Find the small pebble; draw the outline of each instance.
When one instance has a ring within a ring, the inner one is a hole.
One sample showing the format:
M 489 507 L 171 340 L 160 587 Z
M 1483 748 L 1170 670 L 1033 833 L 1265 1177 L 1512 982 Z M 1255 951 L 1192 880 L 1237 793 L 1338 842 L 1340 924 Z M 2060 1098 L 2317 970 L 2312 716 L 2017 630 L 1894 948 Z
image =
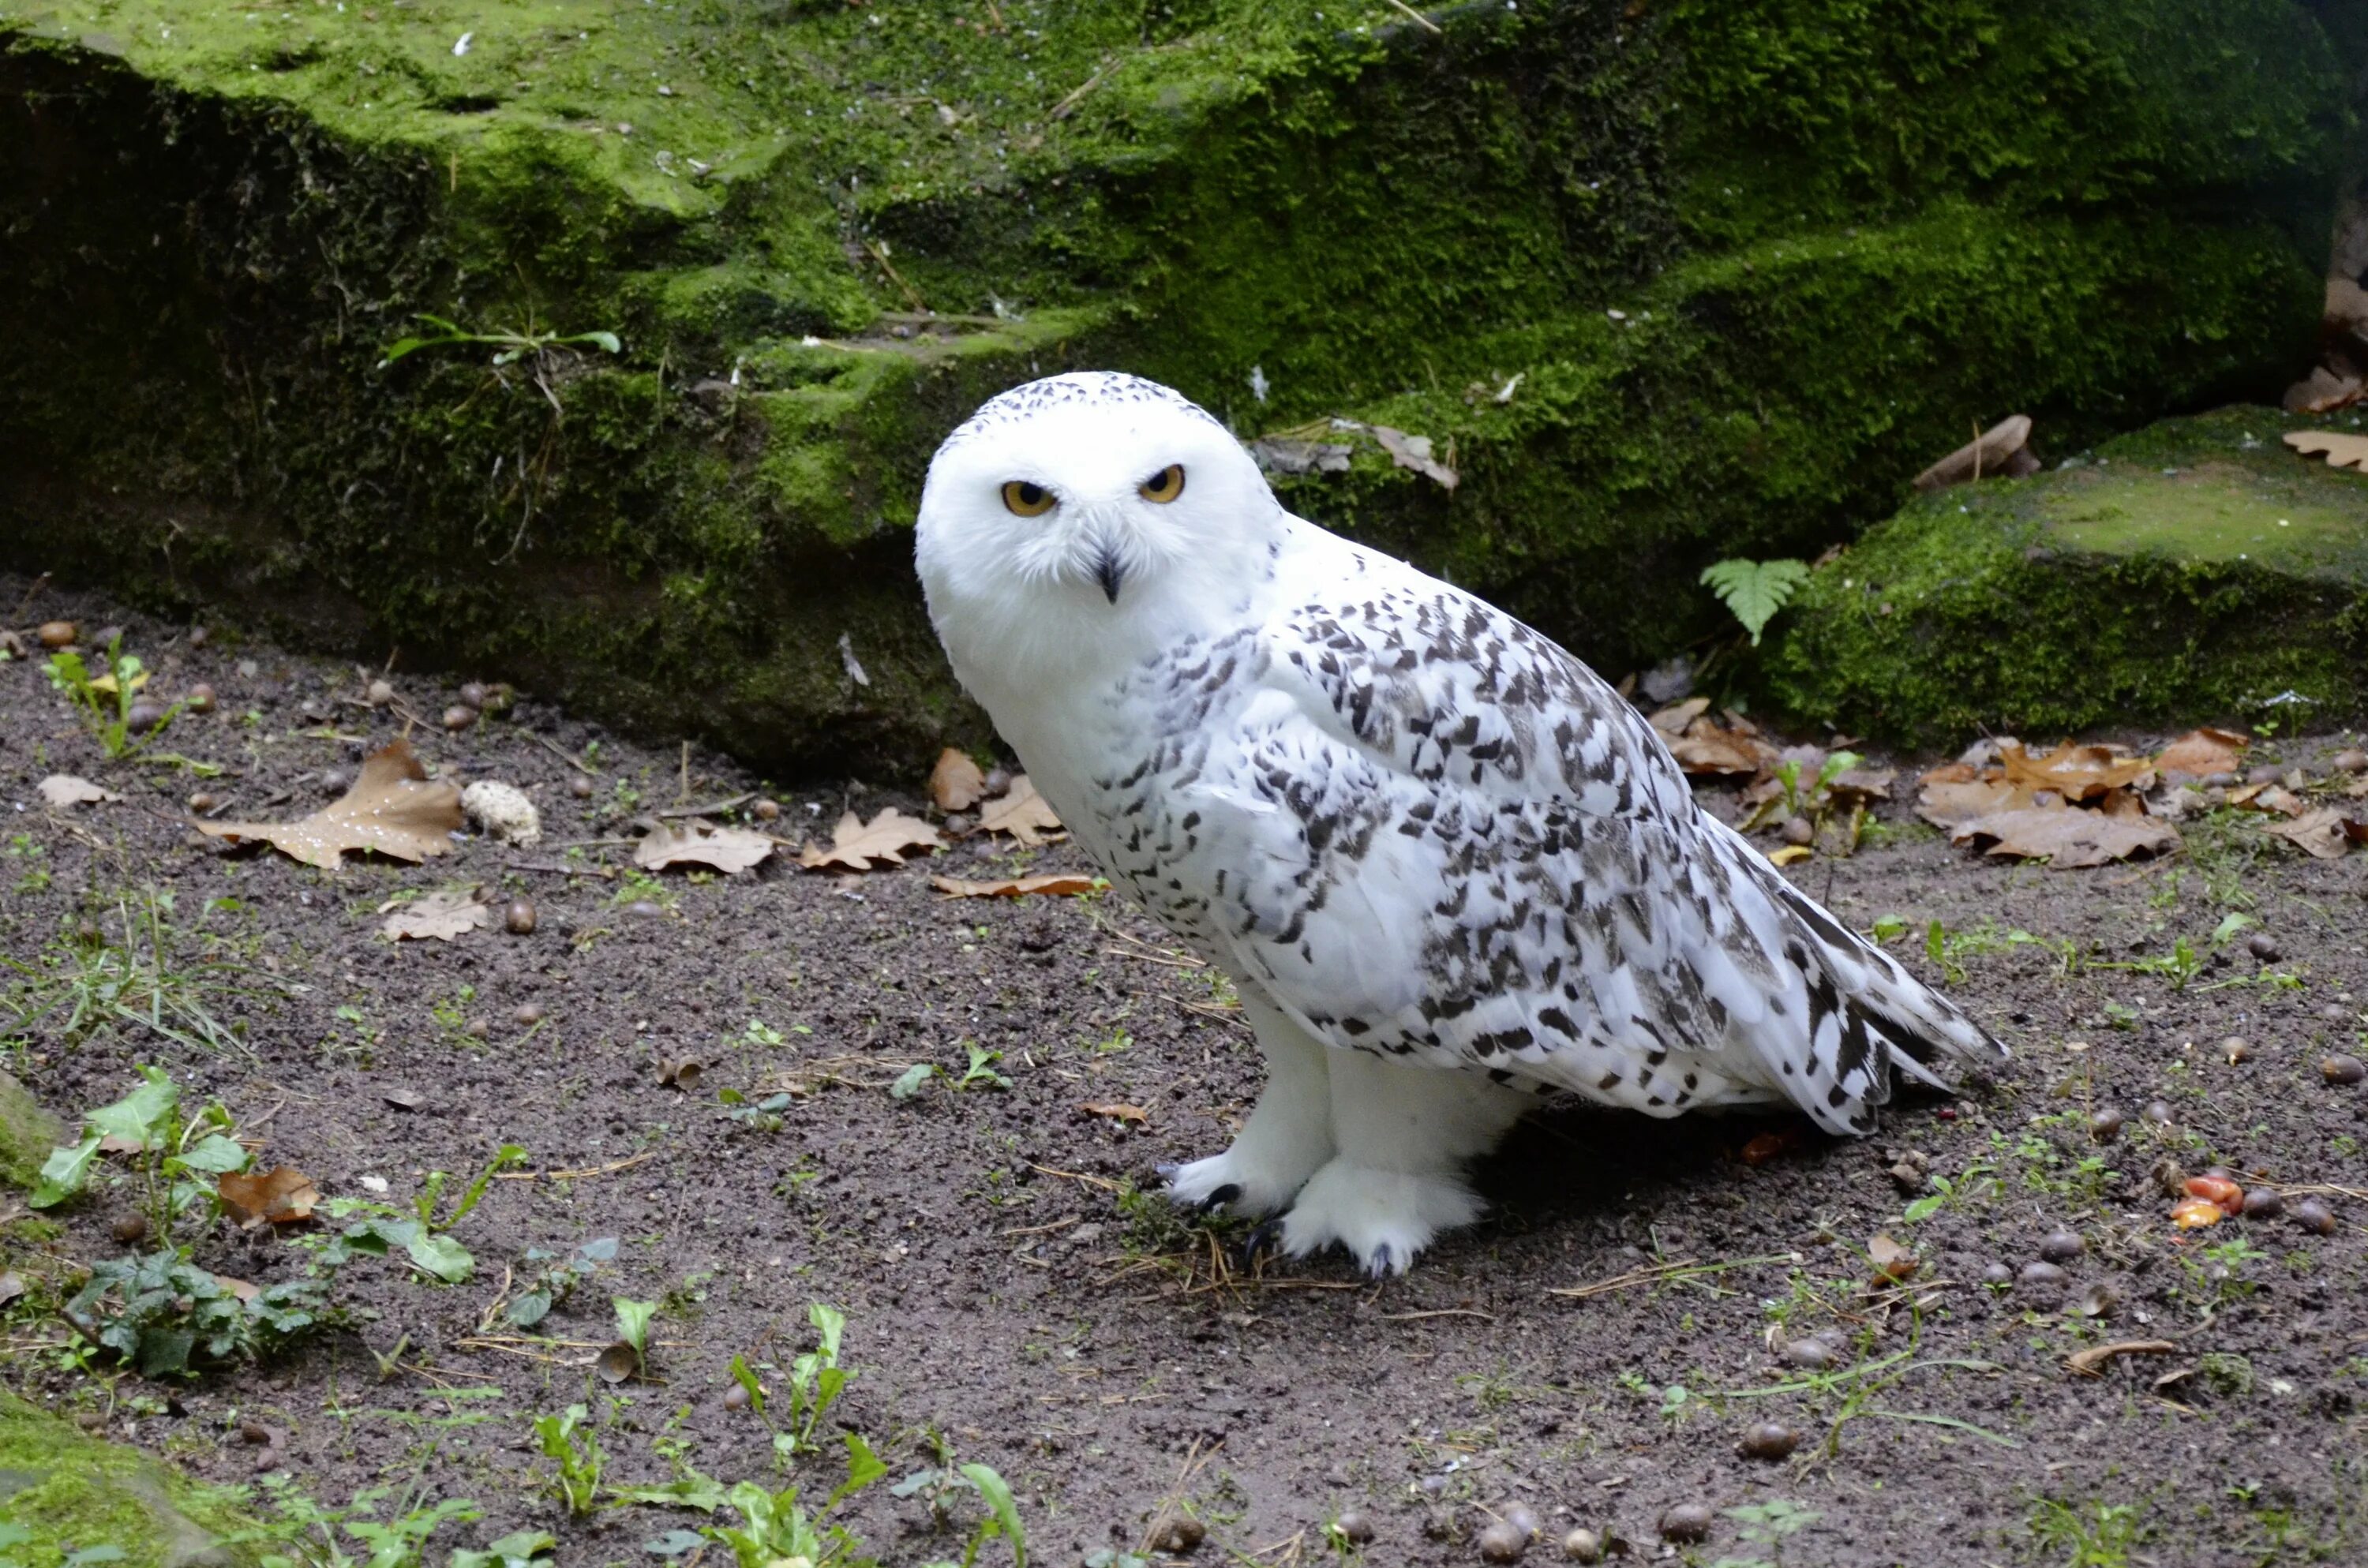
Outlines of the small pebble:
M 2246 1193 L 2241 1207 L 2242 1214 L 2248 1219 L 2274 1219 L 2284 1213 L 2285 1206 L 2282 1194 L 2271 1188 L 2257 1187 Z
M 532 901 L 524 895 L 509 900 L 505 910 L 505 927 L 510 934 L 522 936 L 533 934 L 537 925 L 537 910 Z
M 622 912 L 626 916 L 637 919 L 644 919 L 659 917 L 665 913 L 660 905 L 648 900 L 635 900 L 623 906 Z
M 2284 771 L 2283 767 L 2277 764 L 2265 763 L 2257 765 L 2246 770 L 2245 780 L 2248 784 L 2264 785 L 2275 783 L 2281 779 Z
M 1520 1562 L 1527 1550 L 1529 1537 L 1508 1523 L 1499 1521 L 1491 1524 L 1482 1530 L 1478 1539 L 1480 1555 L 1484 1561 L 1496 1563 L 1511 1563 Z
M 781 808 L 779 802 L 768 798 L 763 798 L 755 801 L 751 808 L 752 813 L 760 821 L 769 822 L 778 820 L 781 814 Z
M 1699 1542 L 1708 1538 L 1713 1525 L 1713 1513 L 1707 1505 L 1689 1503 L 1671 1507 L 1660 1518 L 1658 1525 L 1659 1533 L 1665 1540 L 1685 1543 Z
M 2247 937 L 2247 949 L 2255 958 L 2262 962 L 2272 963 L 2279 961 L 2282 952 L 2276 941 L 2265 932 L 2256 931 Z
M 1564 1538 L 1562 1544 L 1565 1556 L 1569 1561 L 1590 1564 L 1600 1562 L 1604 1552 L 1601 1540 L 1596 1531 L 1582 1527 L 1573 1528 Z
M 1170 1552 L 1188 1552 L 1195 1549 L 1205 1538 L 1205 1526 L 1198 1519 L 1184 1514 L 1171 1514 L 1163 1516 L 1154 1523 L 1149 1533 L 1149 1542 L 1153 1550 Z
M 2125 1122 L 2124 1114 L 2117 1108 L 2104 1107 L 2095 1111 L 2089 1119 L 2089 1126 L 2092 1140 L 2098 1142 L 2111 1142 L 2120 1136 Z
M 2018 1281 L 2021 1286 L 2035 1290 L 2060 1290 L 2066 1284 L 2068 1278 L 2064 1270 L 2053 1263 L 2035 1261 L 2023 1266 L 2018 1276 Z
M 2050 1233 L 2042 1240 L 2039 1248 L 2041 1257 L 2054 1263 L 2066 1262 L 2080 1256 L 2086 1249 L 2085 1238 L 2071 1231 L 2058 1231 Z
M 2328 1206 L 2316 1198 L 2304 1199 L 2291 1209 L 2292 1220 L 2300 1227 L 2313 1233 L 2323 1236 L 2333 1234 L 2337 1229 L 2337 1220 Z
M 1812 1370 L 1821 1370 L 1831 1367 L 1838 1358 L 1834 1346 L 1816 1337 L 1786 1341 L 1781 1352 L 1782 1359 L 1793 1367 Z
M 2231 1036 L 2221 1040 L 2218 1048 L 2220 1054 L 2232 1065 L 2238 1064 L 2250 1059 L 2253 1053 L 2250 1042 L 2242 1037 Z
M 383 708 L 392 704 L 395 697 L 395 690 L 389 681 L 382 678 L 372 680 L 368 687 L 366 695 L 370 707 Z
M 74 622 L 60 620 L 42 623 L 38 630 L 37 638 L 45 649 L 58 649 L 71 646 L 77 641 L 78 631 Z
M 2003 1285 L 2012 1282 L 2015 1273 L 2004 1264 L 1994 1262 L 1983 1267 L 1981 1278 L 1986 1285 Z
M 461 687 L 457 695 L 459 703 L 481 712 L 487 708 L 491 699 L 491 693 L 484 684 L 477 682 L 469 682 Z
M 167 710 L 163 704 L 147 698 L 142 698 L 134 700 L 124 712 L 124 721 L 129 731 L 143 734 L 154 730 L 165 722 Z
M 1808 846 L 1814 845 L 1816 836 L 1816 824 L 1807 817 L 1796 815 L 1787 819 L 1781 830 L 1781 835 L 1787 844 L 1798 846 Z
M 201 682 L 191 685 L 185 696 L 186 710 L 193 714 L 203 715 L 213 711 L 217 702 L 216 693 L 210 684 Z
M 128 1214 L 116 1220 L 111 1227 L 112 1237 L 120 1244 L 134 1245 L 145 1240 L 150 1233 L 150 1222 L 145 1217 L 138 1214 Z
M 541 1005 L 529 1002 L 522 1004 L 513 1010 L 512 1017 L 514 1022 L 522 1028 L 530 1028 L 544 1019 L 545 1010 Z
M 491 1028 L 489 1021 L 482 1017 L 468 1019 L 463 1028 L 462 1033 L 470 1039 L 483 1040 L 490 1037 Z
M 215 810 L 220 803 L 217 797 L 206 791 L 198 791 L 188 797 L 188 809 L 193 813 L 201 815 Z
M 578 772 L 570 778 L 569 788 L 570 795 L 578 800 L 587 800 L 594 794 L 594 786 L 591 778 Z
M 205 626 L 199 625 L 191 628 L 187 638 L 188 645 L 194 650 L 205 648 L 210 641 L 210 631 Z
M 322 793 L 332 796 L 342 795 L 348 788 L 351 781 L 346 773 L 338 769 L 329 769 L 321 774 L 318 781 Z
M 250 1420 L 241 1422 L 238 1430 L 240 1438 L 250 1445 L 260 1446 L 268 1445 L 272 1440 L 272 1433 L 268 1427 L 260 1423 Z
M 1767 1460 L 1779 1460 L 1788 1457 L 1797 1449 L 1800 1440 L 1798 1432 L 1784 1424 L 1773 1420 L 1758 1423 L 1747 1429 L 1739 1444 L 1740 1452 L 1747 1458 Z
M 2169 1126 L 2175 1123 L 2175 1113 L 2168 1101 L 2157 1099 L 2149 1102 L 2144 1108 L 2142 1115 L 2146 1120 L 2160 1125 Z
M 1354 1545 L 1363 1545 L 1371 1542 L 1375 1537 L 1375 1528 L 1370 1518 L 1361 1510 L 1350 1509 L 1341 1513 L 1334 1522 L 1336 1530 L 1340 1537 Z
M 736 1382 L 723 1394 L 723 1403 L 727 1410 L 738 1411 L 746 1409 L 750 1403 L 750 1397 L 746 1388 Z
M 1520 1531 L 1526 1540 L 1537 1536 L 1540 1530 L 1540 1524 L 1535 1511 L 1524 1503 L 1516 1502 L 1507 1506 L 1502 1515 L 1503 1522 Z
M 2320 1064 L 2323 1078 L 2329 1085 L 2345 1086 L 2360 1084 L 2368 1075 L 2368 1065 L 2364 1065 L 2358 1058 L 2348 1054 L 2334 1054 L 2324 1059 Z
M 2332 767 L 2340 771 L 2351 773 L 2368 772 L 2368 752 L 2354 747 L 2338 752 L 2330 760 Z
M 465 730 L 476 722 L 479 711 L 467 706 L 455 704 L 445 709 L 442 717 L 442 725 L 449 731 L 457 732 Z

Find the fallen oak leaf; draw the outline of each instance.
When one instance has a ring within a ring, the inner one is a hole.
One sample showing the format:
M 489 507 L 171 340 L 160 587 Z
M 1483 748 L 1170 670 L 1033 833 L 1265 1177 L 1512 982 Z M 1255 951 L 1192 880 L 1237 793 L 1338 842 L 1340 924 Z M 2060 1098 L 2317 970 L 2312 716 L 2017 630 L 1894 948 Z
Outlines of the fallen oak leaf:
M 2234 773 L 2240 767 L 2243 751 L 2250 745 L 2249 735 L 2206 727 L 2194 730 L 2170 742 L 2155 759 L 2156 770 L 2168 778 L 2199 778 L 2220 773 Z
M 2054 790 L 2070 802 L 2081 802 L 2117 788 L 2131 785 L 2154 769 L 2154 762 L 2146 756 L 2123 754 L 2103 745 L 2078 745 L 2066 742 L 2043 757 L 2032 757 L 2019 741 L 2000 741 L 1999 749 L 2006 779 L 2033 790 Z
M 1051 841 L 1049 836 L 1064 831 L 1058 816 L 1038 792 L 1031 779 L 1025 774 L 1015 776 L 1007 793 L 981 809 L 980 827 L 986 832 L 1009 834 L 1026 846 L 1035 847 Z
M 2368 838 L 2368 824 L 2355 823 L 2342 811 L 2329 806 L 2307 811 L 2288 820 L 2262 822 L 2262 831 L 2294 843 L 2315 858 L 2340 859 L 2347 852 L 2351 843 Z
M 636 846 L 633 858 L 636 865 L 650 870 L 683 864 L 700 865 L 732 875 L 752 869 L 771 855 L 776 845 L 768 835 L 752 829 L 717 826 L 696 818 L 677 823 L 662 822 Z
M 1952 829 L 1969 821 L 1998 812 L 2031 808 L 2033 800 L 2028 789 L 1998 779 L 1951 779 L 1927 783 L 1920 792 L 1915 808 L 1918 815 L 1935 826 Z
M 2069 869 L 2101 866 L 2141 854 L 2164 854 L 2181 846 L 2180 835 L 2169 824 L 2154 817 L 2111 816 L 2100 812 L 2062 808 L 2035 807 L 1995 812 L 1958 824 L 1950 833 L 1953 843 L 1964 844 L 1982 837 L 1995 840 L 1987 852 L 1990 855 L 2048 859 L 2053 869 Z
M 432 781 L 406 742 L 399 738 L 369 756 L 347 793 L 324 809 L 299 821 L 282 824 L 191 820 L 201 834 L 235 843 L 266 842 L 301 862 L 327 869 L 337 869 L 347 850 L 372 851 L 414 863 L 453 850 L 450 834 L 463 826 L 460 790 L 448 781 Z
M 229 1173 L 219 1177 L 216 1189 L 227 1213 L 244 1230 L 256 1230 L 268 1225 L 297 1223 L 310 1219 L 322 1198 L 313 1178 L 291 1166 L 280 1165 L 261 1174 Z
M 1706 712 L 1711 699 L 1705 696 L 1700 696 L 1660 709 L 1649 716 L 1648 723 L 1667 739 L 1683 734 L 1694 720 Z
M 43 778 L 37 786 L 37 790 L 46 804 L 55 809 L 65 810 L 84 803 L 121 801 L 123 796 L 76 776 L 57 774 Z
M 891 807 L 882 810 L 868 825 L 852 810 L 844 813 L 834 830 L 832 846 L 825 850 L 808 842 L 799 855 L 800 864 L 811 870 L 835 867 L 855 871 L 870 870 L 877 864 L 902 866 L 905 853 L 914 849 L 937 849 L 945 842 L 933 826 Z
M 1084 1102 L 1078 1108 L 1087 1114 L 1110 1118 L 1126 1123 L 1140 1124 L 1147 1123 L 1148 1112 L 1144 1108 L 1129 1103 Z
M 1386 426 L 1374 425 L 1368 427 L 1369 432 L 1389 455 L 1395 466 L 1423 474 L 1451 492 L 1460 483 L 1460 477 L 1456 471 L 1433 458 L 1433 444 L 1429 437 L 1408 434 Z
M 471 930 L 487 927 L 494 922 L 491 905 L 480 901 L 472 892 L 443 891 L 431 892 L 407 903 L 390 903 L 380 907 L 387 917 L 381 926 L 381 935 L 391 940 L 417 939 L 453 940 Z
M 1052 873 L 994 881 L 977 881 L 941 876 L 931 877 L 931 886 L 938 891 L 955 898 L 997 897 L 1015 898 L 1030 894 L 1062 896 L 1084 894 L 1095 891 L 1097 880 L 1090 876 L 1070 873 Z
M 2285 444 L 2302 455 L 2322 455 L 2330 467 L 2368 470 L 2368 436 L 2315 430 L 2288 432 L 2283 438 Z
M 1885 1233 L 1878 1233 L 1872 1237 L 1869 1245 L 1869 1256 L 1876 1270 L 1878 1283 L 1896 1283 L 1911 1278 L 1920 1267 L 1920 1260 L 1913 1251 Z
M 951 812 L 967 811 L 977 804 L 985 794 L 985 775 L 974 759 L 958 748 L 945 747 L 933 768 L 929 779 L 930 796 L 940 810 Z

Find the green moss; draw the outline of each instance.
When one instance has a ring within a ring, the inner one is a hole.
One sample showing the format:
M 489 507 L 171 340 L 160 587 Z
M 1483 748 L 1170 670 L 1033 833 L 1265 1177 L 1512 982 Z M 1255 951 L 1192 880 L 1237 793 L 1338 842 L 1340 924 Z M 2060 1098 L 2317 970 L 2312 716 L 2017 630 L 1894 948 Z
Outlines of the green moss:
M 243 1522 L 220 1498 L 138 1450 L 101 1441 L 0 1389 L 0 1519 L 28 1531 L 30 1539 L 8 1549 L 9 1559 L 28 1568 L 54 1568 L 75 1551 L 108 1545 L 120 1549 L 125 1568 L 192 1568 L 199 1563 L 232 1565 L 256 1561 L 252 1550 L 222 1544 Z
M 2334 159 L 2348 131 L 2341 67 L 2308 6 L 2285 0 L 1818 0 L 1814 6 L 1596 0 L 1443 12 L 1443 32 L 1314 0 L 809 4 L 303 6 L 200 12 L 175 0 L 99 0 L 0 13 L 0 281 L 19 325 L 0 384 L 0 559 L 109 583 L 161 608 L 205 604 L 288 637 L 515 678 L 620 722 L 706 734 L 777 770 L 907 766 L 938 740 L 978 736 L 926 633 L 904 540 L 931 446 L 980 397 L 1073 364 L 1121 364 L 1174 382 L 1249 434 L 1341 414 L 1430 434 L 1465 478 L 1452 497 L 1369 453 L 1351 474 L 1292 486 L 1292 503 L 1471 583 L 1614 668 L 1655 657 L 1715 622 L 1693 579 L 1718 554 L 1814 548 L 1896 506 L 1903 479 L 1975 421 L 2022 407 L 2052 441 L 2087 441 L 2182 406 L 2273 392 L 2311 342 Z M 376 365 L 422 310 L 484 327 L 622 333 L 624 357 L 561 355 L 533 381 L 450 348 Z M 842 632 L 871 680 L 848 676 Z
M 2218 719 L 2350 722 L 2368 710 L 2368 479 L 2296 457 L 2277 437 L 2301 423 L 2267 408 L 2237 408 L 2161 424 L 2104 445 L 2080 464 L 2021 481 L 1959 487 L 1919 499 L 1814 574 L 1769 642 L 1763 667 L 1769 695 L 1798 714 L 1907 740 L 1946 744 L 1983 728 L 2051 735 L 2106 722 L 2200 722 Z
M 51 1150 L 65 1141 L 63 1126 L 40 1106 L 13 1075 L 0 1071 L 0 1180 L 17 1187 L 30 1187 L 38 1177 L 39 1170 Z

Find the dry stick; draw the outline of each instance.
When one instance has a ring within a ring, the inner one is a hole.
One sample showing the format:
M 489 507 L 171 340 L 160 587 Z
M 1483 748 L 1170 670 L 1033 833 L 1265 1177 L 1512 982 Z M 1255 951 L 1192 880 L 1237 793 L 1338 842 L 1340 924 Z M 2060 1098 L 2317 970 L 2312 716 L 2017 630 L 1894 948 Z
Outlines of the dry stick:
M 497 1173 L 497 1179 L 535 1179 L 569 1180 L 609 1175 L 635 1165 L 655 1157 L 658 1150 L 648 1150 L 640 1154 L 604 1166 L 545 1171 L 507 1171 Z
M 677 801 L 687 801 L 690 796 L 689 765 L 689 743 L 685 741 L 681 744 L 679 756 L 680 778 Z
M 1156 1534 L 1193 1475 L 1207 1461 L 1201 1457 L 1202 1437 L 1195 1436 L 1183 1464 L 1168 1492 L 1152 1510 L 1151 1520 L 1136 1554 L 1147 1558 L 1154 1550 Z M 1210 1458 L 1223 1446 L 1223 1438 L 1210 1451 Z
M 2075 1373 L 2093 1377 L 2102 1376 L 2098 1369 L 2104 1361 L 2122 1357 L 2142 1355 L 2169 1355 L 2178 1353 L 2179 1347 L 2174 1342 L 2165 1340 L 2132 1340 L 2090 1346 L 2066 1358 L 2066 1366 Z
M 537 872 L 572 876 L 588 876 L 611 881 L 618 873 L 611 868 L 592 865 L 572 866 L 550 862 L 511 860 L 505 862 L 505 869 L 512 871 Z
M 928 312 L 926 301 L 893 266 L 884 248 L 869 238 L 864 238 L 861 242 L 867 251 L 891 281 L 894 283 L 916 312 Z
M 1105 1177 L 1060 1170 L 1029 1162 L 1030 1168 L 1042 1174 L 1076 1181 L 1113 1192 L 1121 1191 L 1121 1187 L 1119 1182 Z
M 1443 36 L 1443 29 L 1425 16 L 1414 9 L 1403 0 L 1386 0 L 1393 7 L 1435 36 Z
M 677 819 L 714 814 L 734 808 L 754 799 L 755 791 L 745 791 L 737 795 L 716 801 L 695 805 L 682 805 L 661 810 L 653 814 L 665 819 Z
M 529 732 L 531 738 L 575 768 L 587 777 L 598 778 L 597 771 L 569 753 L 547 737 Z
M 1383 1322 L 1407 1322 L 1446 1317 L 1468 1317 L 1493 1323 L 1497 1321 L 1495 1314 L 1474 1309 L 1437 1309 L 1395 1313 L 1379 1314 Z
M 17 607 L 10 619 L 11 625 L 20 620 L 40 592 L 51 580 L 51 574 L 45 572 L 37 576 Z
M 1054 122 L 1065 119 L 1089 93 L 1101 84 L 1113 69 L 1114 65 L 1105 65 L 1055 105 L 1047 117 Z

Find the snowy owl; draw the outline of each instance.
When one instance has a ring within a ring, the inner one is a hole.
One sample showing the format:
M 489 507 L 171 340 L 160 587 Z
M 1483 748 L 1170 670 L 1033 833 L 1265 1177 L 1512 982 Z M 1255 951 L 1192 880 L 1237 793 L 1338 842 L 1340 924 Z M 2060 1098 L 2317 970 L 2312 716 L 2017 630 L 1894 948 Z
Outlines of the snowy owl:
M 1437 1233 L 1481 1212 L 1464 1173 L 1542 1092 L 1558 1090 L 1666 1118 L 1694 1108 L 1793 1103 L 1833 1132 L 1866 1132 L 1897 1071 L 1939 1086 L 1944 1060 L 2004 1054 L 1982 1028 L 1796 890 L 1738 835 L 1703 811 L 1651 726 L 1580 661 L 1538 632 L 1461 590 L 1288 514 L 1225 426 L 1178 392 L 1132 376 L 1092 372 L 1038 380 L 990 400 L 935 453 L 919 510 L 916 555 L 933 623 L 960 680 L 984 705 L 1041 791 L 1106 873 L 1231 980 L 1267 1061 L 1267 1088 L 1228 1150 L 1169 1172 L 1176 1202 L 1279 1219 L 1281 1250 L 1299 1257 L 1339 1243 L 1372 1274 L 1400 1272 Z

